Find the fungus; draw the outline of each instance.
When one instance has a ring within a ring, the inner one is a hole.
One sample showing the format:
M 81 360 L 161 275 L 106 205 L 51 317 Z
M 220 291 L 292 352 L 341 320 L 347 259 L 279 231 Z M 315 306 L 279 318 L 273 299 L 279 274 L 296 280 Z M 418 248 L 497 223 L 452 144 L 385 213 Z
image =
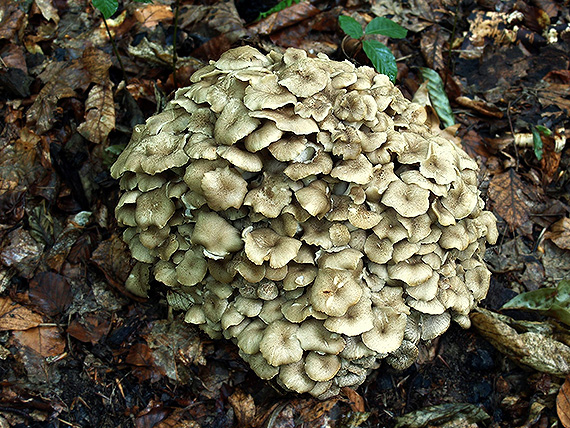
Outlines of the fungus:
M 388 78 L 367 67 L 357 67 L 347 62 L 335 62 L 322 55 L 312 58 L 298 48 L 265 55 L 248 45 L 223 54 L 219 60 L 193 73 L 191 86 L 177 91 L 165 110 L 134 129 L 131 141 L 110 170 L 124 191 L 116 208 L 117 219 L 126 229 L 122 236 L 137 261 L 126 282 L 128 291 L 145 297 L 154 279 L 168 286 L 167 300 L 173 309 L 185 310 L 185 322 L 196 325 L 213 338 L 226 338 L 236 343 L 240 355 L 261 379 L 273 379 L 284 388 L 324 399 L 338 393 L 341 387 L 357 387 L 382 360 L 400 371 L 415 361 L 421 341 L 432 340 L 445 332 L 452 321 L 468 328 L 470 311 L 486 296 L 491 276 L 482 259 L 486 242 L 493 244 L 497 238 L 496 218 L 484 206 L 477 189 L 477 163 L 442 134 L 438 135 L 428 126 L 425 109 L 406 100 Z

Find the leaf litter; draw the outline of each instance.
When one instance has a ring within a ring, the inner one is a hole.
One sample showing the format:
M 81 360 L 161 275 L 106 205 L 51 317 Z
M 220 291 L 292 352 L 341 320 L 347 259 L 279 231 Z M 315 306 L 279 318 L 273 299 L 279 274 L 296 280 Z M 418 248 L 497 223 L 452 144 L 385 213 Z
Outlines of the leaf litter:
M 245 1 L 182 2 L 177 33 L 177 74 L 172 72 L 175 1 L 148 4 L 127 2 L 109 21 L 126 74 L 126 83 L 100 16 L 87 0 L 0 1 L 0 261 L 0 370 L 4 380 L 0 396 L 3 425 L 44 426 L 56 420 L 68 426 L 193 426 L 340 426 L 551 426 L 556 422 L 569 427 L 568 383 L 563 382 L 570 364 L 565 283 L 570 277 L 569 201 L 568 112 L 570 108 L 568 5 L 550 0 L 464 4 L 438 0 L 388 1 L 302 1 L 256 22 L 241 18 L 269 10 L 275 2 L 259 2 L 259 11 Z M 451 328 L 447 335 L 422 349 L 422 362 L 401 373 L 381 369 L 358 391 L 344 389 L 341 396 L 323 402 L 287 395 L 250 373 L 230 344 L 211 341 L 190 327 L 182 328 L 181 316 L 166 309 L 167 289 L 145 301 L 130 294 L 123 286 L 133 264 L 113 217 L 118 188 L 107 172 L 117 148 L 125 145 L 134 126 L 159 109 L 167 95 L 186 81 L 193 71 L 231 47 L 247 42 L 269 50 L 293 46 L 370 66 L 361 49 L 344 56 L 338 15 L 352 16 L 364 26 L 377 17 L 390 17 L 409 31 L 404 40 L 382 39 L 397 59 L 397 82 L 410 99 L 421 84 L 422 66 L 433 70 L 444 84 L 424 102 L 435 107 L 448 99 L 462 145 L 481 166 L 481 191 L 500 220 L 501 240 L 485 256 L 495 274 L 485 308 L 473 316 L 474 329 L 464 332 Z M 533 144 L 520 143 L 537 128 L 552 130 L 552 135 L 541 134 L 542 158 L 538 159 Z

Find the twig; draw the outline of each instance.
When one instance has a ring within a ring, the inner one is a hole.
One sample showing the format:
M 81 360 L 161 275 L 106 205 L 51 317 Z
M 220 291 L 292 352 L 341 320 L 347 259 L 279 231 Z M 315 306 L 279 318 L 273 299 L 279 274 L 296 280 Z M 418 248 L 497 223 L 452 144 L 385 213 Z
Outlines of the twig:
M 507 116 L 511 134 L 513 137 L 513 145 L 515 153 L 515 156 L 516 166 L 515 170 L 518 171 L 519 167 L 519 159 L 518 148 L 514 138 L 515 136 L 514 128 L 512 122 L 510 111 L 511 111 L 512 102 L 510 100 L 507 107 Z M 514 101 L 518 101 L 518 98 L 517 100 Z
M 113 51 L 119 63 L 120 67 L 122 71 L 123 79 L 126 83 L 126 73 L 116 45 L 114 38 L 111 33 L 106 19 L 103 16 L 103 20 L 107 33 L 112 44 Z
M 173 80 L 175 88 L 179 87 L 178 86 L 177 75 L 177 42 L 178 24 L 179 12 L 180 0 L 176 0 L 175 7 L 174 27 L 173 38 L 173 59 L 172 63 L 173 71 Z

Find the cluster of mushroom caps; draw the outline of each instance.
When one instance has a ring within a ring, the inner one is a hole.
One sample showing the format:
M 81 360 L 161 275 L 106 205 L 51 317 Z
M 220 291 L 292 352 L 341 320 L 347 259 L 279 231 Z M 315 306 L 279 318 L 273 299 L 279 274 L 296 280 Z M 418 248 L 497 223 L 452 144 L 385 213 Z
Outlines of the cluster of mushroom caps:
M 345 386 L 358 386 L 382 360 L 400 370 L 415 362 L 420 341 L 433 339 L 443 333 L 453 320 L 468 328 L 470 311 L 486 294 L 491 276 L 482 259 L 486 241 L 493 243 L 497 240 L 496 218 L 484 206 L 477 189 L 477 164 L 453 142 L 427 129 L 425 108 L 407 101 L 389 79 L 368 67 L 333 61 L 321 54 L 314 59 L 298 48 L 265 55 L 246 45 L 223 54 L 220 59 L 194 73 L 191 86 L 178 90 L 164 111 L 135 128 L 132 139 L 111 170 L 124 192 L 115 211 L 120 224 L 127 226 L 123 236 L 137 262 L 126 284 L 130 291 L 146 296 L 150 275 L 169 287 L 168 301 L 174 308 L 186 310 L 185 321 L 198 325 L 213 338 L 226 337 L 238 345 L 240 354 L 261 379 L 275 378 L 284 388 L 324 399 Z

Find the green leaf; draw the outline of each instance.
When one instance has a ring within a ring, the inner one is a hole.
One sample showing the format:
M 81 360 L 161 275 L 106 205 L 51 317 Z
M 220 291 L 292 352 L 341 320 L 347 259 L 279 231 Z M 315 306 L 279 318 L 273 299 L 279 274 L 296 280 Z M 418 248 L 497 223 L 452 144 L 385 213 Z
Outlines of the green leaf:
M 548 128 L 542 125 L 536 125 L 536 129 L 542 134 L 546 136 L 550 136 L 552 135 L 552 131 Z
M 264 12 L 260 12 L 258 17 L 257 17 L 256 21 L 258 21 L 272 14 L 283 10 L 289 7 L 294 3 L 297 4 L 301 2 L 301 0 L 281 0 L 280 2 L 275 5 L 275 6 Z
M 105 19 L 109 19 L 118 9 L 118 0 L 93 0 L 92 2 L 94 7 L 99 10 Z
M 543 144 L 541 136 L 539 130 L 534 125 L 531 129 L 533 138 L 533 142 L 534 152 L 536 157 L 539 161 L 542 159 L 543 153 Z
M 436 71 L 432 69 L 422 67 L 420 69 L 422 76 L 427 82 L 428 91 L 431 102 L 438 116 L 445 127 L 451 126 L 455 124 L 455 120 L 444 86 L 442 79 Z
M 555 287 L 547 287 L 532 291 L 519 294 L 504 305 L 502 309 L 519 309 L 533 311 L 537 311 L 544 315 L 552 316 L 565 324 L 570 325 L 570 281 L 563 280 Z
M 377 72 L 387 75 L 393 83 L 395 82 L 397 74 L 397 67 L 395 57 L 387 46 L 376 40 L 365 40 L 361 43 L 363 44 L 363 49 L 367 56 L 370 60 Z
M 341 15 L 338 18 L 339 24 L 341 28 L 345 33 L 351 37 L 356 39 L 360 39 L 363 35 L 363 31 L 361 25 L 353 18 L 349 16 Z
M 368 35 L 373 34 L 378 34 L 398 39 L 405 38 L 407 34 L 407 30 L 395 22 L 387 18 L 381 17 L 375 17 L 366 27 L 364 33 Z

